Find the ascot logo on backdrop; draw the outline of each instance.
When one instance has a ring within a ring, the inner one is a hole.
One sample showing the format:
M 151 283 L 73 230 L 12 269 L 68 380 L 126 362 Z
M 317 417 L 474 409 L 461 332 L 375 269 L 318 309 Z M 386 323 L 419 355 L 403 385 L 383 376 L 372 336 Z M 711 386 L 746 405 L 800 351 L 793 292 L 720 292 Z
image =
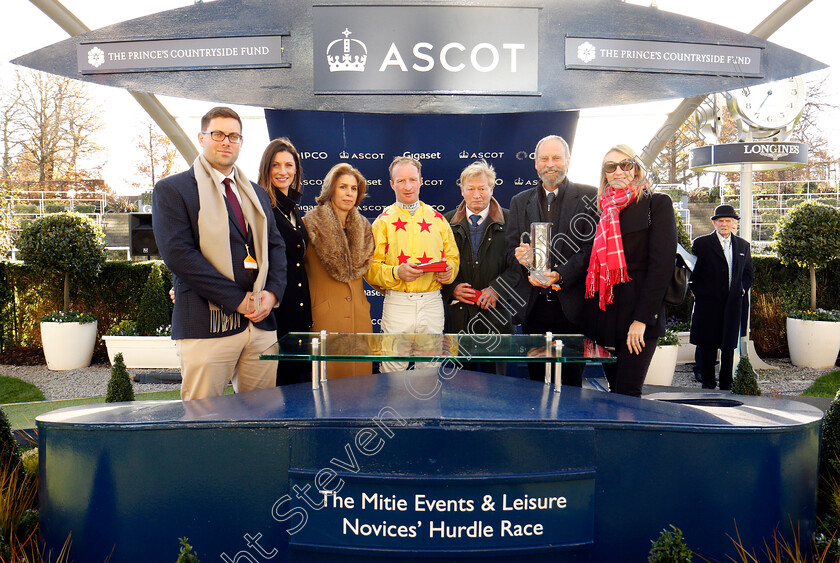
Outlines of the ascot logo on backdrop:
M 339 93 L 413 94 L 421 93 L 538 94 L 538 8 L 524 8 L 460 6 L 314 6 L 313 11 L 313 75 L 316 94 Z

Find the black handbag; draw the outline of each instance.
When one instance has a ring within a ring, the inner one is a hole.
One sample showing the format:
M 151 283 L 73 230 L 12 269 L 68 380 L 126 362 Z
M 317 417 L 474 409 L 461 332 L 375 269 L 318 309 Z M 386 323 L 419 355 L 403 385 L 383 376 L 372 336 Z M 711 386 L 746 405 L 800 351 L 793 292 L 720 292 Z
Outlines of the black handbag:
M 687 296 L 691 271 L 684 259 L 678 251 L 675 257 L 675 267 L 663 300 L 664 304 L 674 306 L 678 306 L 682 304 Z M 652 221 L 651 214 L 651 195 L 648 199 L 648 225 L 650 226 Z M 679 243 L 678 248 L 685 250 Z
M 665 305 L 677 306 L 683 303 L 687 295 L 689 282 L 691 271 L 681 255 L 677 253 L 675 259 L 675 265 L 673 275 L 670 280 L 664 298 Z

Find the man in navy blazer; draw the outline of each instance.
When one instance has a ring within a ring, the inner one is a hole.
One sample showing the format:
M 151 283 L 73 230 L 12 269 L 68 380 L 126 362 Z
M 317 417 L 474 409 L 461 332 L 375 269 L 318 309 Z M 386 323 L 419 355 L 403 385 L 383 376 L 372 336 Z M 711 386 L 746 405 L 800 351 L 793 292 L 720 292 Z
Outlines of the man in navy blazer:
M 715 369 L 717 350 L 721 351 L 719 386 L 721 390 L 731 390 L 732 380 L 734 351 L 742 334 L 746 333 L 747 315 L 747 294 L 753 282 L 753 268 L 749 243 L 734 234 L 739 218 L 732 206 L 723 204 L 717 207 L 711 219 L 715 230 L 694 240 L 693 251 L 698 258 L 690 280 L 690 286 L 695 298 L 689 341 L 700 349 L 700 368 L 704 388 L 714 389 L 716 384 Z
M 248 180 L 235 165 L 242 143 L 242 122 L 231 108 L 216 107 L 202 118 L 198 139 L 202 152 L 189 170 L 160 180 L 153 191 L 153 224 L 156 241 L 163 260 L 173 273 L 175 300 L 172 322 L 172 338 L 178 342 L 182 379 L 181 398 L 187 400 L 223 395 L 227 382 L 232 381 L 237 392 L 274 387 L 277 362 L 259 360 L 259 354 L 276 351 L 276 326 L 274 316 L 269 314 L 282 297 L 286 283 L 285 246 L 276 226 L 266 192 Z
M 543 334 L 550 331 L 556 334 L 581 334 L 580 317 L 584 302 L 584 283 L 595 231 L 598 223 L 597 192 L 595 187 L 571 182 L 566 176 L 570 160 L 569 146 L 562 137 L 551 135 L 540 140 L 535 147 L 535 168 L 540 179 L 539 185 L 532 189 L 518 193 L 511 200 L 509 215 L 510 221 L 506 238 L 506 256 L 508 264 L 520 274 L 514 291 L 521 299 L 513 300 L 516 307 L 515 322 L 521 323 L 524 334 Z M 532 222 L 551 222 L 553 226 L 548 272 L 533 274 L 528 267 L 533 252 L 528 244 L 520 244 L 520 233 L 529 232 Z M 584 364 L 566 364 L 562 371 L 562 384 L 581 387 Z M 528 363 L 529 375 L 532 380 L 543 381 L 545 372 L 543 363 Z

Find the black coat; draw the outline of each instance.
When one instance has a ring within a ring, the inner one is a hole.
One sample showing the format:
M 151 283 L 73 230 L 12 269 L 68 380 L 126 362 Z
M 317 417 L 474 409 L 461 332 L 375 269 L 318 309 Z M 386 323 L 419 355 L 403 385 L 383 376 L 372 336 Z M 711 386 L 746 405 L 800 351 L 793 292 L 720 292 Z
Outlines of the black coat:
M 718 235 L 714 232 L 697 238 L 693 244 L 693 251 L 698 259 L 690 280 L 690 286 L 695 298 L 691 324 L 690 342 L 702 348 L 733 350 L 738 346 L 739 336 L 746 333 L 747 314 L 745 314 L 747 295 L 753 281 L 753 268 L 749 243 L 736 235 L 732 235 L 732 283 L 729 287 L 728 267 Z
M 597 191 L 594 187 L 570 182 L 567 177 L 559 187 L 564 193 L 561 209 L 553 228 L 553 250 L 551 254 L 551 269 L 562 275 L 563 287 L 559 294 L 563 312 L 569 321 L 579 324 L 584 298 L 584 283 L 595 230 L 598 220 Z M 521 232 L 530 231 L 531 222 L 541 222 L 538 191 L 543 189 L 541 184 L 537 187 L 517 193 L 511 200 L 509 216 L 510 220 L 506 236 L 506 257 L 508 265 L 517 272 L 517 283 L 514 287 L 517 297 L 514 301 L 515 312 L 514 323 L 524 323 L 537 301 L 539 290 L 528 281 L 528 270 L 516 260 L 514 252 L 519 245 Z
M 513 330 L 510 310 L 501 303 L 497 303 L 494 314 L 477 306 L 456 301 L 453 305 L 453 293 L 456 286 L 461 283 L 469 283 L 474 289 L 481 290 L 489 286 L 493 288 L 502 300 L 510 301 L 511 289 L 516 280 L 516 271 L 508 266 L 505 257 L 505 231 L 509 218 L 509 212 L 492 199 L 490 205 L 490 209 L 478 251 L 478 263 L 472 261 L 472 248 L 468 215 L 463 202 L 457 209 L 447 212 L 444 216 L 450 223 L 461 258 L 458 274 L 453 282 L 442 287 L 442 294 L 445 306 L 446 320 L 445 333 L 457 333 L 462 330 L 468 333 L 487 333 L 510 334 Z M 469 322 L 480 314 L 482 318 L 471 323 Z
M 598 305 L 599 295 L 587 300 L 587 318 L 582 323 L 588 335 L 604 346 L 615 346 L 625 342 L 630 325 L 637 320 L 646 324 L 644 338 L 648 339 L 665 335 L 665 313 L 664 296 L 674 270 L 677 242 L 676 222 L 670 197 L 661 193 L 650 193 L 633 202 L 619 212 L 619 220 L 626 263 L 630 280 L 613 286 L 614 300 L 603 312 Z
M 312 325 L 312 317 L 308 279 L 304 265 L 304 257 L 309 238 L 296 203 L 300 196 L 293 198 L 288 197 L 274 187 L 278 205 L 272 208 L 278 229 L 285 242 L 287 269 L 287 286 L 282 300 L 274 312 L 277 323 L 278 338 L 289 332 L 308 332 Z M 297 226 L 292 226 L 289 216 L 294 216 Z

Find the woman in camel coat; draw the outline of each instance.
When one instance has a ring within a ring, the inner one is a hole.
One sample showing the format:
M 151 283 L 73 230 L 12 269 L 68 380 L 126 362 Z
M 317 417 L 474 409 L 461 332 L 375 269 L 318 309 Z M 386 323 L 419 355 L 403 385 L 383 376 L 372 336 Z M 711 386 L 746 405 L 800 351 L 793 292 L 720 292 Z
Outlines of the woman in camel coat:
M 316 199 L 317 206 L 306 214 L 304 222 L 309 233 L 310 243 L 305 255 L 305 265 L 308 277 L 312 307 L 313 331 L 325 330 L 331 333 L 372 333 L 370 305 L 365 296 L 363 277 L 369 268 L 373 257 L 374 244 L 370 222 L 357 211 L 366 191 L 366 181 L 359 171 L 344 162 L 334 166 L 325 177 L 321 193 Z M 373 373 L 371 362 L 329 362 L 327 368 L 328 379 Z M 341 345 L 341 335 L 330 335 L 333 346 Z M 360 352 L 347 349 L 347 353 Z

